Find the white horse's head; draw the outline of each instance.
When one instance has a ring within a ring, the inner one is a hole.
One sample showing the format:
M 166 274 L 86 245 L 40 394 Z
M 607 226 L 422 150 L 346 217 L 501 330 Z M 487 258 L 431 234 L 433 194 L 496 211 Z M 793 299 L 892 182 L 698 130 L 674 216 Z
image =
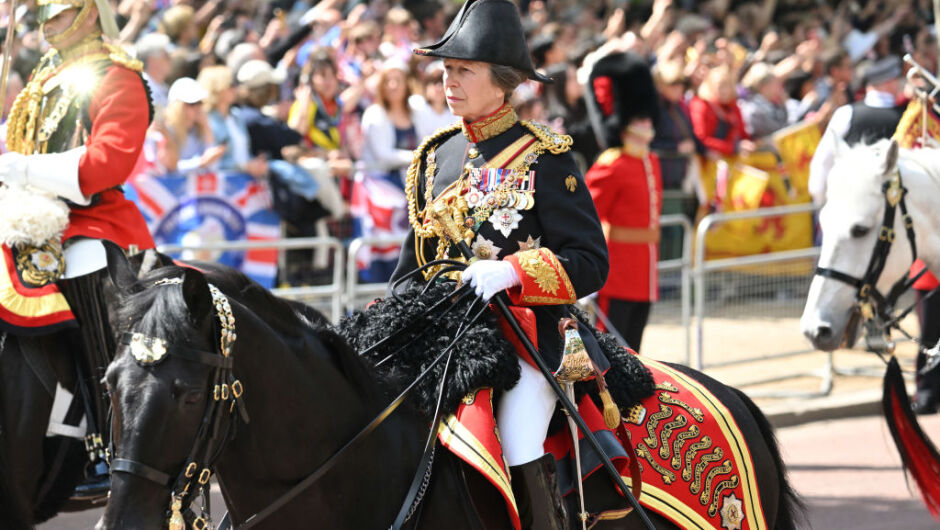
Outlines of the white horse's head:
M 819 215 L 822 238 L 819 266 L 859 279 L 865 275 L 881 230 L 885 209 L 884 183 L 894 175 L 898 164 L 899 150 L 897 142 L 884 140 L 872 145 L 861 145 L 850 148 L 839 139 L 835 152 L 835 161 L 827 180 L 826 202 Z M 855 310 L 857 288 L 841 280 L 817 275 L 812 281 L 801 321 L 801 330 L 819 350 L 830 351 L 844 345 L 851 348 L 857 337 L 859 322 Z M 898 211 L 895 216 L 896 241 L 890 248 L 883 271 L 873 287 L 885 294 L 895 282 L 908 272 L 912 259 L 903 224 L 902 214 Z

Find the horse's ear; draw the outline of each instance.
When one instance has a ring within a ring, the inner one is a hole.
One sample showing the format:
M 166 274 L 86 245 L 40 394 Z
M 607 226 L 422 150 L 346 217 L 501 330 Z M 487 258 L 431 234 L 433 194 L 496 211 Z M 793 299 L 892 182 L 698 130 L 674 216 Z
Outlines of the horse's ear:
M 210 314 L 212 310 L 212 300 L 208 283 L 203 274 L 197 270 L 188 267 L 184 268 L 182 288 L 183 297 L 188 309 L 189 313 L 194 320 L 198 322 Z
M 891 176 L 898 163 L 899 151 L 899 145 L 896 140 L 892 139 L 888 148 L 884 169 L 884 176 Z
M 106 250 L 107 264 L 108 271 L 112 282 L 119 292 L 126 294 L 130 294 L 142 290 L 141 286 L 137 283 L 137 276 L 133 269 L 122 248 L 116 244 L 110 241 L 104 240 L 102 242 Z

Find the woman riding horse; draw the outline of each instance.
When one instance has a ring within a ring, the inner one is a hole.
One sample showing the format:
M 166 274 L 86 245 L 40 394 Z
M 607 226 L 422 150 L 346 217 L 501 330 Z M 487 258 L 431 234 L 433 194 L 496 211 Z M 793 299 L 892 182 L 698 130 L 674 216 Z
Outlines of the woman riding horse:
M 36 335 L 63 328 L 61 320 L 49 325 L 55 315 L 73 313 L 80 328 L 67 340 L 81 352 L 80 377 L 89 417 L 86 427 L 61 424 L 64 418 L 51 418 L 50 433 L 83 439 L 94 462 L 105 455 L 100 439 L 107 413 L 100 380 L 114 351 L 100 284 L 107 264 L 102 240 L 110 240 L 125 249 L 146 249 L 155 246 L 138 208 L 120 190 L 136 163 L 152 113 L 149 93 L 141 74 L 141 64 L 117 46 L 103 42 L 102 33 L 117 40 L 117 28 L 108 0 L 39 0 L 39 20 L 44 37 L 54 48 L 42 58 L 11 109 L 6 142 L 10 152 L 0 156 L 0 183 L 5 184 L 5 192 L 26 187 L 68 201 L 68 226 L 55 227 L 62 235 L 34 245 L 14 245 L 4 248 L 4 253 L 12 253 L 17 269 L 0 271 L 23 282 L 18 288 L 2 294 L 22 319 L 0 323 L 13 334 Z M 14 211 L 4 207 L 6 215 L 20 215 L 28 205 Z M 65 296 L 49 294 L 57 286 Z M 32 288 L 36 294 L 21 295 Z
M 570 304 L 600 289 L 608 273 L 607 247 L 592 199 L 570 152 L 571 137 L 559 135 L 540 124 L 521 122 L 508 102 L 514 89 L 527 78 L 544 83 L 552 81 L 533 70 L 517 7 L 508 0 L 468 0 L 440 42 L 414 51 L 419 55 L 443 58 L 445 68 L 444 85 L 449 108 L 461 121 L 432 135 L 417 149 L 407 175 L 406 189 L 411 227 L 392 281 L 435 259 L 461 257 L 446 239 L 437 235 L 432 218 L 434 208 L 445 204 L 449 214 L 460 222 L 474 257 L 459 279 L 470 284 L 485 301 L 506 289 L 520 320 L 536 329 L 539 352 L 550 367 L 559 367 L 563 348 L 558 321 L 570 316 Z M 542 449 L 557 400 L 550 386 L 525 353 L 520 353 L 521 379 L 499 399 L 496 415 L 503 453 L 511 469 L 512 487 L 524 528 L 566 528 L 564 509 L 554 478 L 554 459 Z M 584 333 L 583 340 L 594 362 L 604 370 L 608 364 L 592 335 Z M 432 268 L 423 276 L 429 281 L 436 271 Z

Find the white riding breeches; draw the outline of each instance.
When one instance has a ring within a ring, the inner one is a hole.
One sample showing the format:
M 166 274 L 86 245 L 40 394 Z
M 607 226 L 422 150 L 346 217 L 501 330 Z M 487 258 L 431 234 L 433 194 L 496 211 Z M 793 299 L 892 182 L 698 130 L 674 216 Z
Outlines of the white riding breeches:
M 540 371 L 520 358 L 521 377 L 516 386 L 504 393 L 499 401 L 496 413 L 496 418 L 504 455 L 509 466 L 516 466 L 536 460 L 545 453 L 543 446 L 557 399 L 551 387 Z
M 107 257 L 105 248 L 101 240 L 93 239 L 78 239 L 67 243 L 64 249 L 64 256 L 66 268 L 63 278 L 67 279 L 85 275 L 99 270 L 107 266 Z

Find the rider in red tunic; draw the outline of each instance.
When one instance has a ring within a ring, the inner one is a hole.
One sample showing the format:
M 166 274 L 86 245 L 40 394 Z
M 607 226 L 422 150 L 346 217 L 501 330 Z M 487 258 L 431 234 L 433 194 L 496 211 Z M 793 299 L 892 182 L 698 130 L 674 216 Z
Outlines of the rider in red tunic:
M 42 35 L 54 48 L 41 59 L 13 106 L 8 123 L 7 146 L 10 152 L 0 156 L 0 182 L 14 188 L 37 190 L 64 200 L 69 207 L 68 224 L 63 233 L 61 248 L 56 241 L 44 248 L 46 260 L 65 264 L 44 280 L 59 287 L 80 328 L 67 340 L 82 352 L 81 377 L 92 399 L 86 410 L 91 415 L 85 428 L 50 421 L 50 433 L 84 438 L 93 458 L 103 456 L 99 433 L 103 432 L 107 407 L 100 381 L 113 352 L 112 337 L 107 321 L 107 309 L 99 286 L 107 266 L 104 240 L 131 251 L 155 246 L 137 206 L 125 198 L 120 188 L 125 183 L 137 161 L 152 114 L 150 97 L 141 74 L 141 64 L 127 55 L 120 47 L 104 42 L 103 35 L 116 40 L 117 30 L 108 0 L 39 0 Z M 23 281 L 38 276 L 15 272 Z

